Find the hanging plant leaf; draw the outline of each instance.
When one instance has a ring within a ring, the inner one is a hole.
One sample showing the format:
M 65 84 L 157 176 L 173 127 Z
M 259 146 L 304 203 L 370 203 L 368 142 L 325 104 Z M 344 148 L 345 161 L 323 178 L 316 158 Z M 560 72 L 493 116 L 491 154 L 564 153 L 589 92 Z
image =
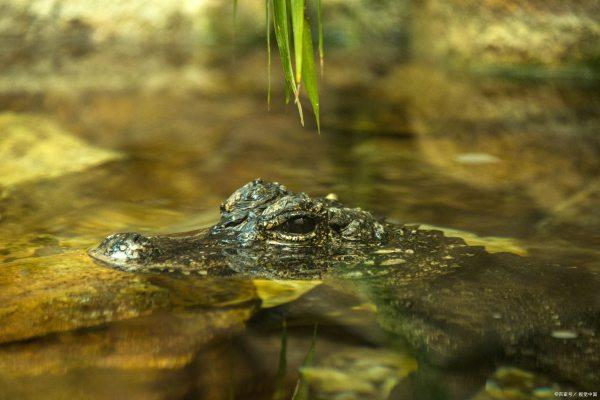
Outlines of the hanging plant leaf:
M 304 12 L 305 4 L 304 0 L 291 0 L 292 27 L 293 33 L 295 68 L 295 73 L 296 85 L 300 85 L 302 78 L 302 60 L 303 54 L 302 50 L 303 46 L 304 16 Z
M 265 12 L 267 48 L 267 73 L 268 77 L 267 100 L 267 110 L 270 110 L 271 100 L 271 20 L 272 10 L 271 12 L 272 4 L 271 6 L 272 0 L 265 0 Z
M 318 46 L 319 54 L 321 73 L 322 73 L 324 61 L 324 41 L 323 37 L 324 35 L 323 30 L 322 13 L 321 0 L 317 0 L 317 12 Z
M 286 85 L 286 98 L 290 98 L 292 93 L 294 98 L 297 98 L 297 87 L 294 80 L 294 76 L 291 59 L 290 40 L 289 42 L 290 32 L 288 21 L 289 17 L 287 7 L 286 0 L 274 0 L 273 5 L 273 21 L 275 29 L 275 35 L 278 46 L 281 61 Z M 301 124 L 304 125 L 303 114 L 300 101 L 296 101 L 300 118 Z
M 312 34 L 310 24 L 306 19 L 304 23 L 303 46 L 303 60 L 302 79 L 308 97 L 312 106 L 317 126 L 318 131 L 320 134 L 320 112 L 317 76 L 314 59 L 314 55 L 312 41 Z

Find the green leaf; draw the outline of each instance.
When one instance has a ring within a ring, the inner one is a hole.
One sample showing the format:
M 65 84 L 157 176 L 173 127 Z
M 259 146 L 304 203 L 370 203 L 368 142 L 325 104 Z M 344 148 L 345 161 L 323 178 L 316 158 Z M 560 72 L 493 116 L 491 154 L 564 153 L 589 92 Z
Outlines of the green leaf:
M 288 89 L 294 93 L 296 92 L 296 87 L 294 83 L 289 40 L 289 30 L 287 16 L 286 0 L 273 0 L 273 11 L 275 35 L 283 70 L 285 82 Z
M 267 50 L 267 69 L 268 81 L 267 104 L 267 109 L 270 110 L 271 98 L 271 0 L 265 0 L 265 10 L 266 14 L 265 18 L 266 22 L 266 28 Z
M 301 376 L 297 383 L 294 393 L 291 400 L 309 400 L 309 388 L 308 384 L 305 379 Z M 309 349 L 301 366 L 302 367 L 309 367 L 313 365 L 314 361 L 315 350 L 316 344 L 317 328 L 318 324 L 315 324 L 313 335 Z
M 275 391 L 273 396 L 273 400 L 284 400 L 286 393 L 285 387 L 287 371 L 287 327 L 286 322 L 287 321 L 283 320 L 283 329 L 281 337 L 280 351 L 279 356 L 279 361 L 277 373 L 275 380 Z
M 299 85 L 302 78 L 302 60 L 303 52 L 302 54 L 303 38 L 304 12 L 305 4 L 304 0 L 291 0 L 292 25 L 295 63 L 295 72 L 296 84 Z
M 273 0 L 273 12 L 276 42 L 277 42 L 286 85 L 286 98 L 289 98 L 291 93 L 296 97 L 298 91 L 295 83 L 291 60 L 290 42 L 289 41 L 290 31 L 288 21 L 289 17 L 286 4 L 286 0 Z M 300 101 L 296 101 L 301 122 L 303 125 L 303 115 Z
M 303 44 L 303 61 L 302 76 L 307 95 L 312 106 L 317 126 L 318 131 L 320 134 L 320 118 L 319 95 L 318 90 L 317 75 L 314 60 L 314 55 L 312 41 L 312 36 L 310 24 L 306 19 L 304 23 Z
M 324 58 L 324 41 L 323 37 L 324 35 L 323 31 L 322 12 L 321 0 L 317 0 L 317 7 L 318 41 L 318 46 L 320 63 L 321 73 L 323 68 Z

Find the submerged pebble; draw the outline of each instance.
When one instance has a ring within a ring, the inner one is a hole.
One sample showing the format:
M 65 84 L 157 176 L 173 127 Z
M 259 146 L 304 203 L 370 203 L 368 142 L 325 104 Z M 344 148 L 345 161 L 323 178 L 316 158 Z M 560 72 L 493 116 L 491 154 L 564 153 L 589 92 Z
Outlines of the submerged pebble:
M 396 265 L 401 264 L 406 262 L 407 261 L 401 258 L 392 258 L 394 259 L 389 259 L 385 260 L 380 263 L 381 266 L 385 266 Z
M 497 157 L 487 153 L 461 153 L 456 156 L 454 160 L 459 163 L 464 164 L 487 164 L 496 163 L 501 160 Z
M 386 254 L 402 252 L 402 249 L 398 249 L 394 248 L 395 249 L 380 249 L 373 252 L 375 254 Z
M 553 338 L 562 339 L 574 339 L 578 337 L 578 336 L 577 332 L 569 330 L 554 330 L 551 335 Z

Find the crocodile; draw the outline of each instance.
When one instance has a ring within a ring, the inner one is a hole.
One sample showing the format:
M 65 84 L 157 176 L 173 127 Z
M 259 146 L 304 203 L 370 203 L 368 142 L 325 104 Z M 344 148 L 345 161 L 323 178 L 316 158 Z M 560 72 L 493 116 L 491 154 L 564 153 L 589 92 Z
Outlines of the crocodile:
M 346 208 L 332 198 L 312 198 L 304 193 L 293 193 L 281 184 L 256 179 L 235 191 L 220 207 L 221 217 L 219 223 L 210 228 L 172 235 L 146 236 L 136 232 L 120 233 L 109 236 L 97 247 L 89 251 L 92 257 L 111 266 L 127 271 L 140 272 L 164 272 L 220 276 L 236 274 L 256 277 L 302 279 L 320 279 L 335 261 L 364 259 L 370 250 L 377 249 L 390 239 L 389 228 L 370 213 L 359 208 Z
M 508 253 L 489 253 L 483 246 L 469 246 L 462 238 L 445 236 L 441 231 L 387 222 L 360 208 L 346 208 L 332 196 L 313 198 L 304 193 L 295 193 L 278 183 L 257 179 L 236 190 L 220 207 L 220 221 L 212 227 L 191 232 L 153 236 L 130 232 L 110 235 L 89 253 L 93 258 L 112 267 L 131 272 L 207 276 L 245 276 L 251 278 L 286 279 L 322 279 L 326 277 L 350 281 L 376 304 L 380 326 L 398 337 L 434 365 L 448 366 L 467 363 L 484 355 L 498 363 L 508 361 L 536 368 L 561 382 L 566 382 L 583 389 L 600 388 L 600 338 L 598 334 L 600 325 L 599 288 L 597 277 L 589 271 L 572 266 L 547 265 L 526 257 Z

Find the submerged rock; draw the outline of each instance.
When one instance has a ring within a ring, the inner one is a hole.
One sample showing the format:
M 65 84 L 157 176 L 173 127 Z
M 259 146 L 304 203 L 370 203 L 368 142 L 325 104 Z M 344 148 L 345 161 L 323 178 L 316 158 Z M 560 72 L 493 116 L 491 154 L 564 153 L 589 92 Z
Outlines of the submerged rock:
M 252 314 L 252 307 L 241 306 L 210 310 L 195 310 L 161 313 L 110 323 L 94 329 L 59 334 L 24 342 L 5 345 L 0 349 L 0 392 L 8 398 L 37 399 L 42 391 L 45 399 L 80 398 L 82 392 L 89 399 L 111 399 L 118 398 L 141 399 L 179 398 L 188 392 L 192 384 L 188 379 L 185 369 L 194 359 L 199 350 L 216 341 L 242 331 L 245 322 Z
M 249 318 L 252 312 L 252 307 L 232 307 L 227 309 L 178 311 L 174 312 L 160 312 L 124 321 L 116 321 L 91 330 L 76 331 L 50 336 L 27 342 L 5 345 L 0 353 L 0 374 L 4 377 L 23 377 L 67 372 L 72 369 L 87 367 L 126 369 L 173 369 L 180 368 L 191 361 L 199 345 L 232 332 L 241 330 L 244 321 Z
M 0 118 L 0 180 L 0 185 L 10 186 L 33 180 L 53 178 L 70 173 L 79 171 L 121 157 L 118 153 L 90 145 L 66 131 L 50 118 L 31 114 L 1 113 Z
M 472 400 L 502 400 L 507 399 L 530 400 L 551 399 L 556 398 L 555 392 L 562 391 L 561 387 L 547 378 L 537 374 L 516 368 L 508 367 L 501 367 L 496 370 L 493 375 L 488 378 L 485 387 L 472 398 Z
M 125 273 L 96 265 L 84 253 L 78 252 L 61 253 L 38 257 L 26 255 L 22 258 L 3 263 L 0 281 L 0 343 L 28 339 L 54 333 L 101 325 L 111 322 L 130 319 L 166 310 L 194 307 L 218 308 L 239 307 L 251 314 L 259 304 L 264 308 L 272 307 L 293 301 L 320 284 L 320 281 L 293 282 L 231 279 L 199 279 L 187 276 L 180 279 L 167 276 L 142 276 Z
M 350 400 L 355 399 L 383 400 L 388 398 L 393 388 L 404 378 L 417 369 L 417 361 L 409 356 L 395 353 L 385 349 L 372 349 L 352 347 L 341 353 L 333 354 L 315 365 L 301 368 L 301 374 L 318 398 L 331 400 L 336 399 Z
M 169 295 L 167 291 L 151 284 L 142 278 L 95 266 L 84 253 L 70 253 L 37 258 L 30 258 L 25 261 L 19 260 L 3 264 L 0 282 L 0 343 L 26 339 L 51 333 L 98 325 L 110 321 L 126 319 L 148 314 L 155 310 L 167 307 L 169 303 Z

